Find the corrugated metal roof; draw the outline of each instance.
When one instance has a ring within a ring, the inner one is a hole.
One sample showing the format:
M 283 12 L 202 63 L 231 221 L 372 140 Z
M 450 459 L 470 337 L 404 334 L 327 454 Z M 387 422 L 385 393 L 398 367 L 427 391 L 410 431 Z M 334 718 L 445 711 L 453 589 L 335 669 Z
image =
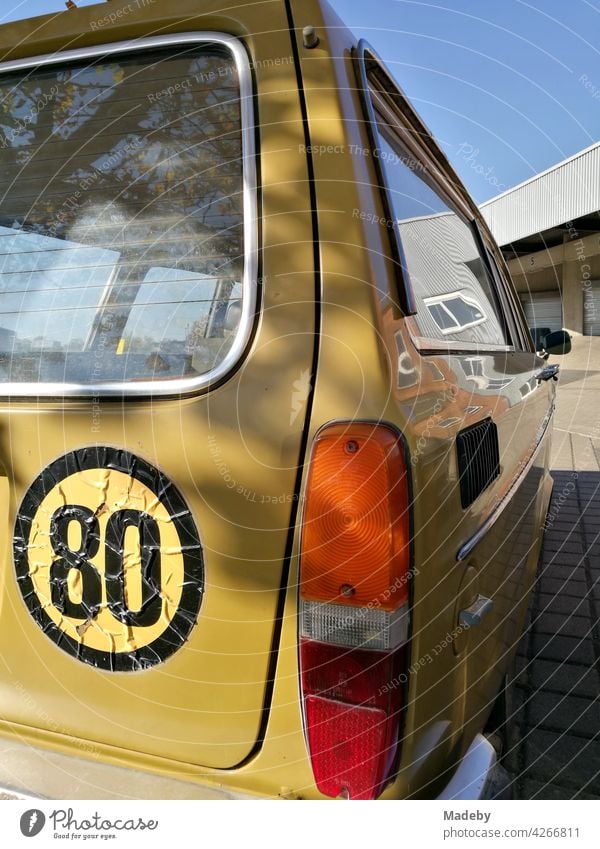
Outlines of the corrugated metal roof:
M 591 146 L 481 205 L 481 210 L 498 244 L 505 245 L 600 210 L 600 141 Z

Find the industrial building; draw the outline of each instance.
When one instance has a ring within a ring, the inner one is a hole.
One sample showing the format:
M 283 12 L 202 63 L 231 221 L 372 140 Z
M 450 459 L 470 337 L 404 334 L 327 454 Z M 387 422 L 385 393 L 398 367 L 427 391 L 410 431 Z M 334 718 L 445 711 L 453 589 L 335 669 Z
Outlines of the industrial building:
M 523 305 L 529 326 L 554 330 L 564 327 L 573 335 L 600 336 L 600 141 L 591 146 L 483 204 L 481 210 L 503 252 Z

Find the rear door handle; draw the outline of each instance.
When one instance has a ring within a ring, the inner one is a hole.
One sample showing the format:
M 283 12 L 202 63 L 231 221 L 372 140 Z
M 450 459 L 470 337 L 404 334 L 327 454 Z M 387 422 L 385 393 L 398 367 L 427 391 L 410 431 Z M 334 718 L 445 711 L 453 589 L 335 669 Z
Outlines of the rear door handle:
M 556 364 L 551 364 L 543 367 L 535 376 L 535 377 L 538 382 L 545 381 L 552 379 L 557 381 L 560 368 L 560 365 Z
M 480 624 L 485 616 L 490 613 L 493 607 L 493 601 L 479 594 L 474 603 L 467 608 L 459 611 L 459 624 L 469 627 L 475 626 Z

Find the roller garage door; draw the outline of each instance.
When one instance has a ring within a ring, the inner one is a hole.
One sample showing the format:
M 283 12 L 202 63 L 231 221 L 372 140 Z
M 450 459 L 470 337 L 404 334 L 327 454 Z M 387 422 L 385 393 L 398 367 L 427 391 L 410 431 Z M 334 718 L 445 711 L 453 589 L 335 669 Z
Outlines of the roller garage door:
M 584 290 L 583 297 L 583 333 L 587 336 L 600 336 L 600 281 L 590 281 L 590 286 Z
M 529 328 L 547 328 L 552 332 L 562 329 L 562 301 L 559 293 L 555 291 L 553 292 L 539 292 L 522 294 L 521 297 L 527 322 Z

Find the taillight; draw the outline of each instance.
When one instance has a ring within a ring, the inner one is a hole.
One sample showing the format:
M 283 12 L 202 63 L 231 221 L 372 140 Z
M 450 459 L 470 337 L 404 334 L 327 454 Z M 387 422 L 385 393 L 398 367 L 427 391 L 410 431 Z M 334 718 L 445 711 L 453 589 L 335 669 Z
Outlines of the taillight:
M 322 429 L 315 439 L 307 477 L 301 536 L 299 621 L 301 680 L 306 737 L 316 784 L 324 795 L 357 799 L 375 799 L 392 775 L 398 752 L 409 626 L 408 586 L 410 567 L 409 492 L 404 450 L 397 434 L 385 425 L 363 424 L 335 424 Z

